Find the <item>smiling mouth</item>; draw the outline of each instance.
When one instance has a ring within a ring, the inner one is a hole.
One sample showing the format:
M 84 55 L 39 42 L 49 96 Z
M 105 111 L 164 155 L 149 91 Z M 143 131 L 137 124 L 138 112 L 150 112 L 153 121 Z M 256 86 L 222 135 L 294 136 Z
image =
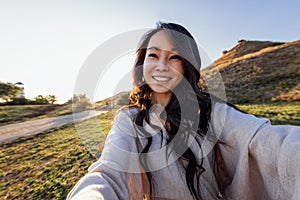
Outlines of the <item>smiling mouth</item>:
M 163 82 L 171 80 L 171 78 L 170 77 L 158 76 L 152 76 L 153 79 L 157 81 Z

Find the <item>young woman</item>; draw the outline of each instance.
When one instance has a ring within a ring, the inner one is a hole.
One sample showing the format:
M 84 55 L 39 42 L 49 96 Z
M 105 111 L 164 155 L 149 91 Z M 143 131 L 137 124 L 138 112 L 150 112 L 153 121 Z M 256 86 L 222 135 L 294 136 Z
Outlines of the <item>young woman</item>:
M 191 34 L 181 25 L 173 23 L 159 23 L 156 29 L 147 32 L 141 40 L 137 51 L 136 60 L 133 70 L 133 80 L 134 86 L 130 97 L 132 104 L 120 110 L 116 115 L 109 133 L 100 159 L 89 168 L 89 173 L 81 179 L 69 194 L 67 199 L 186 199 L 297 199 L 300 194 L 300 128 L 291 126 L 272 126 L 267 119 L 259 118 L 243 113 L 228 105 L 224 102 L 201 90 L 198 85 L 200 77 L 199 71 L 201 63 L 197 45 Z

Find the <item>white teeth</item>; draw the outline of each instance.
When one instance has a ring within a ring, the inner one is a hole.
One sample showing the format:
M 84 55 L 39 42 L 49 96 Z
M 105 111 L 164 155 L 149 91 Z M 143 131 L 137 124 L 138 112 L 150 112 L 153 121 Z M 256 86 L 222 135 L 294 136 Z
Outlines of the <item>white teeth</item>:
M 170 79 L 171 78 L 158 76 L 153 76 L 154 79 L 158 81 L 169 81 Z

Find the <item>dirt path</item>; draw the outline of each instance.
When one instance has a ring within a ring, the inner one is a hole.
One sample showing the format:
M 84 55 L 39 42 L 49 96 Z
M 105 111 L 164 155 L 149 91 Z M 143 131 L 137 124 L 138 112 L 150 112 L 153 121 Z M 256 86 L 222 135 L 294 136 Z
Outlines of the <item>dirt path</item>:
M 105 111 L 83 111 L 85 112 L 75 113 L 73 114 L 56 117 L 41 119 L 29 121 L 13 124 L 2 126 L 0 126 L 0 144 L 13 141 L 14 140 L 21 137 L 38 134 L 50 129 L 62 126 L 66 124 L 83 121 L 84 120 L 101 114 L 107 112 Z

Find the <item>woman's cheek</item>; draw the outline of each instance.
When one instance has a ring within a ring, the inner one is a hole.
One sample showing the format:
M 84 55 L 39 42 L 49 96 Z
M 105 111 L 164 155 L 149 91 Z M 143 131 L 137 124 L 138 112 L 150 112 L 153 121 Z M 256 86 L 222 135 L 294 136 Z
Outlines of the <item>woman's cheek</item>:
M 143 76 L 146 82 L 148 82 L 150 80 L 151 74 L 151 65 L 147 64 L 144 64 L 143 72 Z
M 184 73 L 184 69 L 182 61 L 177 61 L 173 63 L 175 70 L 179 73 L 183 74 Z

